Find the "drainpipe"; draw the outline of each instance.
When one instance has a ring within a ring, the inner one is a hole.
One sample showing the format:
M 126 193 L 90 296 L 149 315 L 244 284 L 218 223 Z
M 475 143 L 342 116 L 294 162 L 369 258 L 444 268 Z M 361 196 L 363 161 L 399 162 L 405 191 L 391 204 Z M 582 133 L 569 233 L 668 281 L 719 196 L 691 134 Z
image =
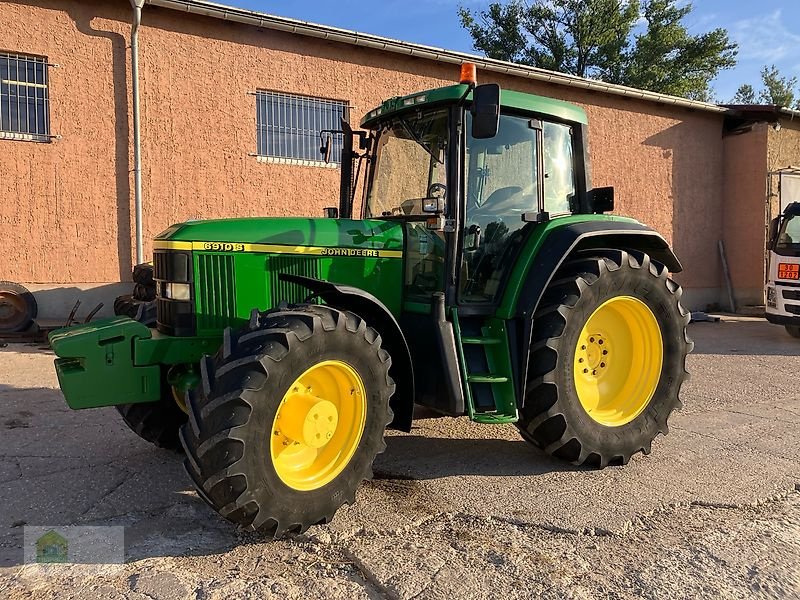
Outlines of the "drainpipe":
M 133 123 L 134 161 L 134 187 L 135 223 L 136 264 L 144 263 L 143 248 L 142 219 L 142 194 L 141 161 L 140 116 L 138 59 L 138 32 L 141 22 L 142 10 L 145 0 L 130 0 L 133 10 L 133 21 L 131 33 L 131 59 Z

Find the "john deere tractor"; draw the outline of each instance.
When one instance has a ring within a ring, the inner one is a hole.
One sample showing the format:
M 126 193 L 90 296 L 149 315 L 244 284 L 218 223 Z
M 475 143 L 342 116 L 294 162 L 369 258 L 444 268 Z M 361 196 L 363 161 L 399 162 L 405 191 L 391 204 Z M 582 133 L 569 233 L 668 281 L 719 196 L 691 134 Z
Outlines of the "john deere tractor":
M 257 218 L 196 221 L 173 225 L 155 238 L 153 259 L 158 311 L 155 328 L 124 316 L 63 329 L 50 335 L 59 382 L 70 408 L 116 406 L 131 429 L 157 446 L 184 449 L 186 469 L 202 498 L 230 522 L 275 536 L 330 521 L 342 503 L 353 503 L 359 482 L 370 477 L 373 460 L 383 449 L 386 426 L 410 431 L 415 403 L 451 417 L 463 416 L 488 425 L 514 424 L 526 442 L 568 462 L 599 467 L 624 464 L 637 452 L 647 452 L 677 406 L 691 344 L 685 331 L 690 316 L 681 305 L 681 288 L 669 277 L 682 266 L 662 236 L 633 219 L 605 214 L 613 209 L 613 189 L 591 187 L 586 114 L 579 107 L 557 100 L 477 84 L 468 65 L 459 84 L 389 99 L 365 115 L 357 131 L 343 121 L 341 132 L 322 132 L 323 152 L 341 151 L 340 204 L 319 218 Z

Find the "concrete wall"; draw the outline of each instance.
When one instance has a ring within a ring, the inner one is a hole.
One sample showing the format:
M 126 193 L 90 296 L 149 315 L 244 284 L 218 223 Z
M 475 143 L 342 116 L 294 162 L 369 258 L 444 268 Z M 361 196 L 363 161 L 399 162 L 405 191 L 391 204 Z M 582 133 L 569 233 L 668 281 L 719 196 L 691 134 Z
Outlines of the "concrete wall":
M 458 76 L 452 66 L 159 9 L 147 6 L 140 36 L 143 160 L 145 254 L 150 252 L 149 238 L 172 223 L 187 219 L 251 215 L 321 215 L 322 208 L 337 203 L 338 170 L 260 162 L 250 155 L 256 148 L 254 89 L 269 89 L 349 101 L 355 121 L 386 97 L 448 84 Z M 0 4 L 0 38 L 4 50 L 41 55 L 62 66 L 50 72 L 52 132 L 62 137 L 50 144 L 0 140 L 0 229 L 0 278 L 39 284 L 104 285 L 128 279 L 132 261 L 132 182 L 129 41 L 131 13 L 126 2 L 9 0 Z M 688 304 L 697 307 L 719 300 L 722 283 L 715 243 L 722 234 L 723 148 L 721 116 L 479 72 L 482 81 L 494 80 L 507 88 L 557 97 L 584 105 L 590 118 L 594 184 L 616 186 L 618 212 L 632 215 L 662 232 L 674 245 L 687 270 L 677 278 L 685 285 Z
M 780 120 L 781 127 L 777 129 L 771 126 L 767 128 L 768 160 L 768 166 L 771 173 L 791 167 L 800 170 L 800 120 L 784 118 Z M 770 201 L 770 218 L 777 216 L 780 211 L 778 192 L 779 188 L 779 179 L 778 175 L 772 175 L 772 191 L 773 195 Z
M 763 304 L 764 272 L 764 255 L 766 244 L 767 124 L 757 124 L 747 133 L 724 137 L 724 151 L 725 171 L 722 212 L 723 228 L 722 236 L 729 265 L 735 300 L 738 306 Z

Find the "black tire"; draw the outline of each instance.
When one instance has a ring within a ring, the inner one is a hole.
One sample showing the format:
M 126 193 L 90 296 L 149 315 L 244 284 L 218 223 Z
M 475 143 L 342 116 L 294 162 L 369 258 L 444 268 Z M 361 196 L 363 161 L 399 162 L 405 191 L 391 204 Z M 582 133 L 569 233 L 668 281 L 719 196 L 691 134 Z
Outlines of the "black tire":
M 171 387 L 167 381 L 167 369 L 162 369 L 161 399 L 156 402 L 117 405 L 116 408 L 129 428 L 142 438 L 158 447 L 171 450 L 180 451 L 179 430 L 186 422 L 188 417 L 177 404 Z M 128 295 L 118 297 L 114 303 L 114 314 L 130 317 L 152 328 L 156 325 L 156 312 L 155 302 L 141 302 Z
M 32 293 L 22 285 L 8 281 L 0 281 L 0 332 L 17 332 L 26 330 L 30 327 L 38 312 L 38 306 Z
M 133 266 L 132 277 L 133 282 L 148 287 L 155 287 L 154 274 L 154 268 L 152 263 L 143 263 Z
M 389 376 L 391 357 L 381 346 L 381 336 L 357 315 L 320 305 L 294 305 L 259 314 L 255 310 L 248 326 L 238 333 L 226 330 L 224 346 L 213 359 L 207 357 L 201 364 L 203 387 L 189 394 L 189 421 L 180 432 L 186 456 L 185 466 L 201 497 L 224 517 L 245 529 L 277 537 L 288 531 L 303 531 L 313 524 L 329 522 L 343 503 L 354 503 L 357 486 L 365 479 L 371 478 L 373 458 L 385 449 L 384 430 L 393 417 L 388 403 L 396 387 Z M 322 361 L 343 358 L 359 375 L 364 383 L 368 400 L 364 430 L 356 452 L 339 475 L 324 486 L 308 491 L 299 491 L 283 483 L 272 463 L 268 439 L 278 407 L 287 389 L 309 367 Z
M 667 435 L 669 415 L 682 404 L 679 399 L 680 388 L 688 378 L 685 359 L 694 347 L 685 330 L 691 315 L 680 304 L 681 288 L 668 277 L 667 269 L 644 253 L 618 250 L 592 250 L 576 255 L 559 269 L 546 291 L 535 317 L 528 377 L 528 390 L 517 426 L 525 439 L 550 454 L 578 465 L 586 464 L 602 468 L 610 464 L 625 464 L 639 451 L 649 454 L 653 440 L 659 433 Z M 627 423 L 613 427 L 602 424 L 589 416 L 578 398 L 573 372 L 573 363 L 580 333 L 592 313 L 606 301 L 617 296 L 631 296 L 646 304 L 655 317 L 660 329 L 663 342 L 663 360 L 661 373 L 652 398 L 640 414 Z
M 116 298 L 113 306 L 115 315 L 122 316 L 127 316 L 142 323 L 151 328 L 156 327 L 156 301 L 146 301 L 138 300 L 130 295 L 124 295 Z
M 181 452 L 181 447 L 179 436 L 179 430 L 187 421 L 188 417 L 178 406 L 173 396 L 171 387 L 167 382 L 166 370 L 162 371 L 162 383 L 161 400 L 154 402 L 119 405 L 115 407 L 122 417 L 127 426 L 140 437 L 160 448 Z
M 792 326 L 786 325 L 785 328 L 787 332 L 791 337 L 796 338 L 800 338 L 800 326 Z
M 155 285 L 149 286 L 143 284 L 137 283 L 134 287 L 132 295 L 133 299 L 141 301 L 147 302 L 155 300 L 156 296 L 156 290 Z

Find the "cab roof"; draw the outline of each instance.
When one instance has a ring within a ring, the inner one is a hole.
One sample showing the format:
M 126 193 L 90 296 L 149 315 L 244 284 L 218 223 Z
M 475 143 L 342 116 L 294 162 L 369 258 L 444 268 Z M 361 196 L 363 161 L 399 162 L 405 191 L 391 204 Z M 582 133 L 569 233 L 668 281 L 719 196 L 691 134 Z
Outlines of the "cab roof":
M 374 109 L 368 112 L 361 121 L 361 128 L 372 129 L 390 116 L 437 105 L 458 102 L 469 87 L 465 84 L 453 85 L 390 98 Z M 587 123 L 586 113 L 582 108 L 564 101 L 510 90 L 501 89 L 500 101 L 502 109 L 514 109 L 536 113 L 543 116 L 551 116 L 560 120 L 583 124 Z M 472 101 L 472 91 L 468 92 L 466 100 Z
M 784 211 L 784 216 L 796 216 L 800 215 L 800 202 L 795 202 L 788 204 Z

